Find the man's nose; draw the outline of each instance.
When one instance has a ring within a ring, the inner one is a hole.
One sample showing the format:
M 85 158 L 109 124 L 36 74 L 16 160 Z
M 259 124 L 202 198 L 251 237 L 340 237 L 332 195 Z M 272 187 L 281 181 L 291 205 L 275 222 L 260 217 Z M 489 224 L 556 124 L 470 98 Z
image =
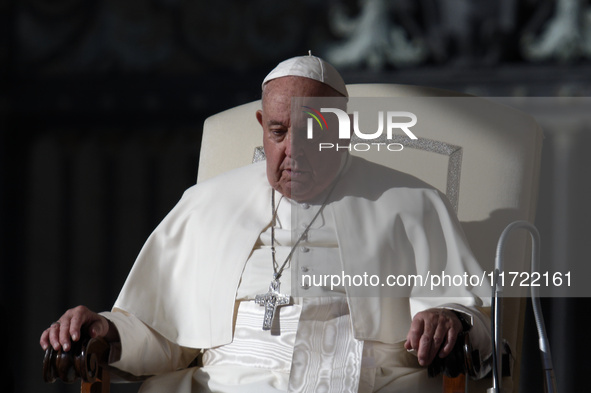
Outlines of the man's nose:
M 294 140 L 291 133 L 290 133 L 286 139 L 285 153 L 287 157 L 295 161 L 302 159 L 305 155 L 304 145 L 303 147 L 304 142 L 299 139 Z
M 285 139 L 285 153 L 287 157 L 291 158 L 292 156 L 292 148 L 293 150 L 292 141 L 292 135 L 291 131 L 292 130 L 288 131 L 287 137 Z

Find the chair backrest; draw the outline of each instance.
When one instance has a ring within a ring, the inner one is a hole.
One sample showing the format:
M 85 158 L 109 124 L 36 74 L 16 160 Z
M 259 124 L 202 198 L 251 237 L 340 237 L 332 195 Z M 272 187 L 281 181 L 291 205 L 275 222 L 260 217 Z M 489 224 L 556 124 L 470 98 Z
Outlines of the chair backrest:
M 439 89 L 389 84 L 359 84 L 347 86 L 353 103 L 355 97 L 404 97 L 414 102 L 413 111 L 419 120 L 413 130 L 420 139 L 415 143 L 406 145 L 403 152 L 365 157 L 416 176 L 438 188 L 446 194 L 456 209 L 474 253 L 486 271 L 493 271 L 496 244 L 503 229 L 514 220 L 526 220 L 534 222 L 543 136 L 540 128 L 530 116 L 495 102 Z M 200 158 L 198 181 L 202 181 L 233 168 L 249 164 L 262 144 L 262 131 L 255 117 L 255 111 L 260 108 L 260 101 L 255 101 L 212 116 L 205 121 Z M 503 332 L 516 354 L 520 355 L 525 307 L 523 299 L 514 298 L 505 302 Z M 505 252 L 506 260 L 511 261 L 511 270 L 527 270 L 529 257 L 526 233 L 515 235 Z M 505 381 L 503 387 L 509 389 L 518 382 L 519 356 L 515 365 L 513 381 Z M 475 389 L 490 387 L 490 380 Z

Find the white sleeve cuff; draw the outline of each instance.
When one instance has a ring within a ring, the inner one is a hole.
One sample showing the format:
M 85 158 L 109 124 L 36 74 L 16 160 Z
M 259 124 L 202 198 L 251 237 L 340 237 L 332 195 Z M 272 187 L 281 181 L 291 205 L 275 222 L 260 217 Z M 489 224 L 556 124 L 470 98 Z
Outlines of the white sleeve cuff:
M 121 344 L 121 355 L 119 360 L 109 363 L 114 367 L 137 376 L 154 375 L 176 370 L 187 366 L 198 354 L 201 350 L 182 347 L 168 340 L 145 324 L 135 316 L 120 310 L 116 309 L 112 312 L 106 312 L 100 313 L 112 322 L 118 330 Z

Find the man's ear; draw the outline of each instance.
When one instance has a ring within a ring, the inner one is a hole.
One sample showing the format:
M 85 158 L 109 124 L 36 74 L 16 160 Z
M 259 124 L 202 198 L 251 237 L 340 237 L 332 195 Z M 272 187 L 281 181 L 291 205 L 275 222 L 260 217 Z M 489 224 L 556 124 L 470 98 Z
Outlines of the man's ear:
M 257 110 L 256 113 L 256 117 L 258 121 L 261 125 L 262 127 L 263 125 L 263 115 L 262 110 Z

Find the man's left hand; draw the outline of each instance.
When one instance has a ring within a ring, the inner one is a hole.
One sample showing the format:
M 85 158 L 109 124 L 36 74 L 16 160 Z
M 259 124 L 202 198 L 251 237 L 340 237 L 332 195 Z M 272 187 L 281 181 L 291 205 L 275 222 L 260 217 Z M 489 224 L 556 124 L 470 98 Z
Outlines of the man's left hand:
M 413 319 L 407 337 L 404 347 L 408 350 L 415 349 L 420 366 L 428 366 L 439 352 L 439 357 L 443 358 L 449 355 L 454 347 L 458 334 L 463 331 L 462 323 L 454 312 L 450 310 L 434 308 L 417 313 Z

